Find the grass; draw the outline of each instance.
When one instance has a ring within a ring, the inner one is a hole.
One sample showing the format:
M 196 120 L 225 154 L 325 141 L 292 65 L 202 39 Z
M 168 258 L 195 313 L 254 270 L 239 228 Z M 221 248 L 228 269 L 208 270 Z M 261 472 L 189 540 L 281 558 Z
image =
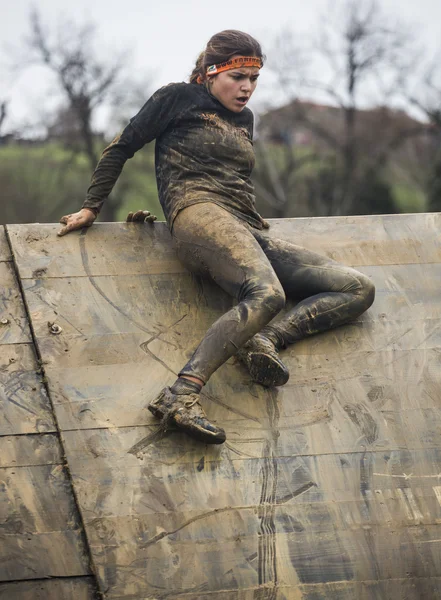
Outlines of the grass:
M 55 220 L 64 214 L 78 210 L 82 205 L 92 175 L 87 156 L 83 153 L 75 154 L 56 141 L 43 144 L 10 144 L 6 146 L 0 146 L 0 188 L 3 202 L 0 207 L 0 223 L 46 222 Z M 128 211 L 140 208 L 148 209 L 160 219 L 164 219 L 158 200 L 154 170 L 154 154 L 152 145 L 148 145 L 133 158 L 127 162 L 115 188 L 115 193 L 124 198 L 116 218 L 124 221 Z M 105 144 L 101 143 L 97 155 L 103 150 Z
M 408 184 L 402 183 L 396 183 L 392 185 L 392 190 L 395 203 L 400 213 L 412 213 L 423 212 L 427 210 L 427 202 L 425 196 L 422 191 Z

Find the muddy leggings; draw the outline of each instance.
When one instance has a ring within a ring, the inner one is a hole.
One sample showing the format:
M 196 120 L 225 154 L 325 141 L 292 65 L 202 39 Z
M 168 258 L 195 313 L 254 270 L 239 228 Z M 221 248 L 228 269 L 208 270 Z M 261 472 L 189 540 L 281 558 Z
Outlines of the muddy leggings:
M 174 223 L 173 238 L 180 259 L 189 270 L 210 278 L 239 302 L 213 324 L 180 374 L 199 378 L 204 382 L 242 346 L 258 332 L 264 333 L 280 349 L 310 335 L 325 331 L 351 321 L 367 310 L 374 300 L 375 288 L 367 277 L 353 269 L 286 241 L 271 238 L 265 233 L 251 227 L 224 209 L 213 203 L 201 203 L 186 208 L 179 213 Z M 278 321 L 268 324 L 284 306 L 286 296 L 301 301 Z

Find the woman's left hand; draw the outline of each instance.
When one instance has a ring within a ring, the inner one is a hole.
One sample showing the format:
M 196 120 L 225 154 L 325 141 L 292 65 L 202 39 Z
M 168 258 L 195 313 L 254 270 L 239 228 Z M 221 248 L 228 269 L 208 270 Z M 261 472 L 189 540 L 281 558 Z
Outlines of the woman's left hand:
M 134 213 L 133 212 L 129 212 L 126 219 L 126 222 L 141 222 L 152 223 L 158 218 L 146 210 L 139 210 Z

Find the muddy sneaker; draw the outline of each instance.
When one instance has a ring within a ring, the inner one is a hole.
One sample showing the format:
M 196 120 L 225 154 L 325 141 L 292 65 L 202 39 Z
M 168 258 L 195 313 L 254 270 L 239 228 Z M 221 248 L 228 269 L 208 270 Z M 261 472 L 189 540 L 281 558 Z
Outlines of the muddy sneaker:
M 253 380 L 258 383 L 266 387 L 285 385 L 289 378 L 289 372 L 287 368 L 280 359 L 273 343 L 267 338 L 261 334 L 257 334 L 252 338 L 238 351 L 237 356 L 239 359 L 247 368 Z
M 217 427 L 209 422 L 203 409 L 200 403 L 200 399 L 198 394 L 173 394 L 168 386 L 162 390 L 159 396 L 148 405 L 148 410 L 154 415 L 162 420 L 165 426 L 169 422 L 174 424 L 190 436 L 204 443 L 211 444 L 220 444 L 226 441 L 225 431 L 221 428 Z

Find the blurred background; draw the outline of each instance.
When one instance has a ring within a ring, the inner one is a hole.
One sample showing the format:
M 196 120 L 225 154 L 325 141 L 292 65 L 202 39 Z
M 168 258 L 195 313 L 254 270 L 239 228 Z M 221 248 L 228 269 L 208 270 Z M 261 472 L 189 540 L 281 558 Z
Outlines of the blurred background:
M 256 118 L 255 138 L 256 162 L 254 177 L 258 209 L 264 217 L 285 217 L 437 211 L 441 208 L 441 7 L 439 0 L 380 0 L 308 0 L 242 2 L 227 0 L 217 4 L 205 1 L 97 0 L 41 0 L 33 4 L 25 0 L 0 1 L 0 223 L 52 222 L 81 207 L 90 178 L 101 152 L 157 88 L 172 81 L 187 81 L 197 56 L 213 33 L 228 28 L 244 30 L 260 40 L 267 58 L 251 106 Z M 126 166 L 99 219 L 105 221 L 124 220 L 128 210 L 149 209 L 163 219 L 156 192 L 153 143 L 141 150 Z

